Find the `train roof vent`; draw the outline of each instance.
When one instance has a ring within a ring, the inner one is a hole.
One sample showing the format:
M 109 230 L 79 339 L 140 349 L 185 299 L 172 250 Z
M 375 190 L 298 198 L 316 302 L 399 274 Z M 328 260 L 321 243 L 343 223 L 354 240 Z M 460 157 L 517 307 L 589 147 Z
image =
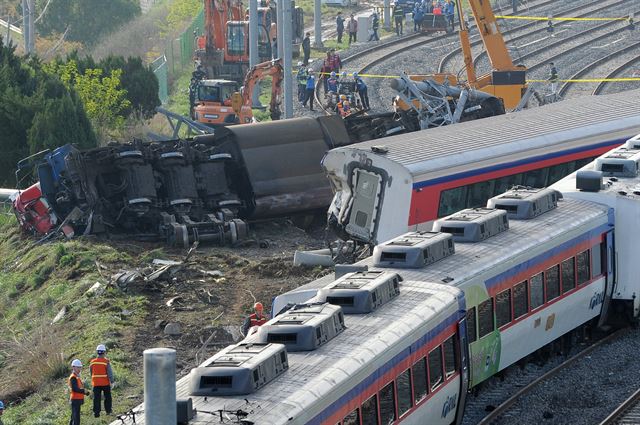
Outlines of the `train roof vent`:
M 389 301 L 398 296 L 400 292 L 399 284 L 402 280 L 400 275 L 392 272 L 374 271 L 367 271 L 348 274 L 337 280 L 331 284 L 319 290 L 316 299 L 319 301 L 341 306 L 345 314 L 363 314 L 370 313 Z
M 640 150 L 634 149 L 630 149 L 623 147 L 621 147 L 610 152 L 605 156 L 596 159 L 596 170 L 602 172 L 604 176 L 631 177 L 636 177 L 638 174 L 638 165 L 640 161 Z
M 191 370 L 190 375 L 190 394 L 194 396 L 213 396 L 246 395 L 254 392 L 261 388 L 284 373 L 289 368 L 286 348 L 283 344 L 259 343 L 240 343 L 228 347 L 206 361 L 198 367 Z
M 455 252 L 454 243 L 451 234 L 435 232 L 410 232 L 385 243 L 375 247 L 373 255 L 374 265 L 378 267 L 421 268 L 440 260 L 451 255 Z
M 587 170 L 580 170 L 576 172 L 576 189 L 578 190 L 592 192 L 597 192 L 602 189 L 603 185 L 603 174 L 601 171 Z
M 640 134 L 639 134 L 634 137 L 627 140 L 624 146 L 628 149 L 640 149 Z
M 314 350 L 331 340 L 345 329 L 344 318 L 341 306 L 326 303 L 312 303 L 308 304 L 298 304 L 257 329 L 257 341 L 264 343 L 277 343 L 284 344 L 288 352 Z
M 508 229 L 509 225 L 506 211 L 497 209 L 487 208 L 473 208 L 463 210 L 450 216 L 437 220 L 434 224 L 433 230 L 452 234 L 454 241 L 459 242 L 479 242 L 504 231 Z
M 492 198 L 488 200 L 487 207 L 496 209 L 505 210 L 509 219 L 531 219 L 536 217 L 557 207 L 558 200 L 562 198 L 562 194 L 556 190 L 548 188 L 542 189 L 518 186 L 498 196 Z

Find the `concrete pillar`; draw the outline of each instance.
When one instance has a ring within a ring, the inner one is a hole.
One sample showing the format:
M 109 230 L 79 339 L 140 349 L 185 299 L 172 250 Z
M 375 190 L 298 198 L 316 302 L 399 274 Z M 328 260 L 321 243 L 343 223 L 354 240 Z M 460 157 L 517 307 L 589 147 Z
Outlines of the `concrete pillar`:
M 283 57 L 284 79 L 283 95 L 284 113 L 284 117 L 285 119 L 293 117 L 293 86 L 292 47 L 293 43 L 292 22 L 292 7 L 291 0 L 278 0 L 284 2 L 283 13 Z
M 165 348 L 146 349 L 143 354 L 144 362 L 144 407 L 145 423 L 157 425 L 175 425 L 177 421 L 176 386 L 176 350 Z
M 323 48 L 322 35 L 322 21 L 321 4 L 321 0 L 314 0 L 314 47 L 319 48 Z

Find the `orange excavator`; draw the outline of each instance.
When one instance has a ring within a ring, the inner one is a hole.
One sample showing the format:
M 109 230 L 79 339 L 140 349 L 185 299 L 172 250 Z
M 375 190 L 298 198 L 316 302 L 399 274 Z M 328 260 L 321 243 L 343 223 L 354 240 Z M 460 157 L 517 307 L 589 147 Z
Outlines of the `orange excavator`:
M 196 57 L 206 74 L 211 77 L 241 82 L 249 69 L 249 31 L 248 12 L 244 7 L 241 0 L 204 0 L 205 26 L 203 36 L 199 37 L 196 43 Z M 272 59 L 272 40 L 274 35 L 276 21 L 275 0 L 260 0 L 258 11 L 259 16 L 258 31 L 258 53 L 260 63 Z M 303 25 L 303 19 L 302 8 L 296 7 L 293 13 L 293 37 L 294 47 L 302 41 Z
M 267 77 L 271 77 L 271 90 L 270 113 L 272 121 L 280 118 L 280 110 L 283 74 L 283 67 L 280 60 L 262 62 L 251 68 L 245 76 L 243 87 L 240 91 L 236 82 L 228 80 L 202 80 L 198 82 L 192 106 L 192 118 L 199 122 L 212 127 L 239 124 L 247 124 L 255 121 L 252 110 L 252 94 L 258 84 Z

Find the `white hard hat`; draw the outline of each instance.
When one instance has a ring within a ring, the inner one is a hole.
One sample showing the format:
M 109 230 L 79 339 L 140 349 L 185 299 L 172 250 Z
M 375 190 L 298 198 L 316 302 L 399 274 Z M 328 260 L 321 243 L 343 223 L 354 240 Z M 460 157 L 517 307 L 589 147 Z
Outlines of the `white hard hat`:
M 72 367 L 82 367 L 82 364 L 80 360 L 78 359 L 74 359 L 71 364 Z
M 101 344 L 97 346 L 96 351 L 99 352 L 105 352 L 107 351 L 105 345 Z
M 302 61 L 298 61 L 297 66 L 302 66 L 303 64 L 303 62 Z

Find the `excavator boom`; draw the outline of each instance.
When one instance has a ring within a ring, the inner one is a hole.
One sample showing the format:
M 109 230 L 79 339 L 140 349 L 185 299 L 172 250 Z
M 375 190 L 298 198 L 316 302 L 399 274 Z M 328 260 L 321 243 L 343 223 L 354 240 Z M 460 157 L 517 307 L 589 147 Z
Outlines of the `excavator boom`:
M 515 69 L 502 35 L 498 27 L 496 19 L 489 0 L 469 0 L 470 5 L 481 37 L 493 69 L 499 71 L 505 71 Z

